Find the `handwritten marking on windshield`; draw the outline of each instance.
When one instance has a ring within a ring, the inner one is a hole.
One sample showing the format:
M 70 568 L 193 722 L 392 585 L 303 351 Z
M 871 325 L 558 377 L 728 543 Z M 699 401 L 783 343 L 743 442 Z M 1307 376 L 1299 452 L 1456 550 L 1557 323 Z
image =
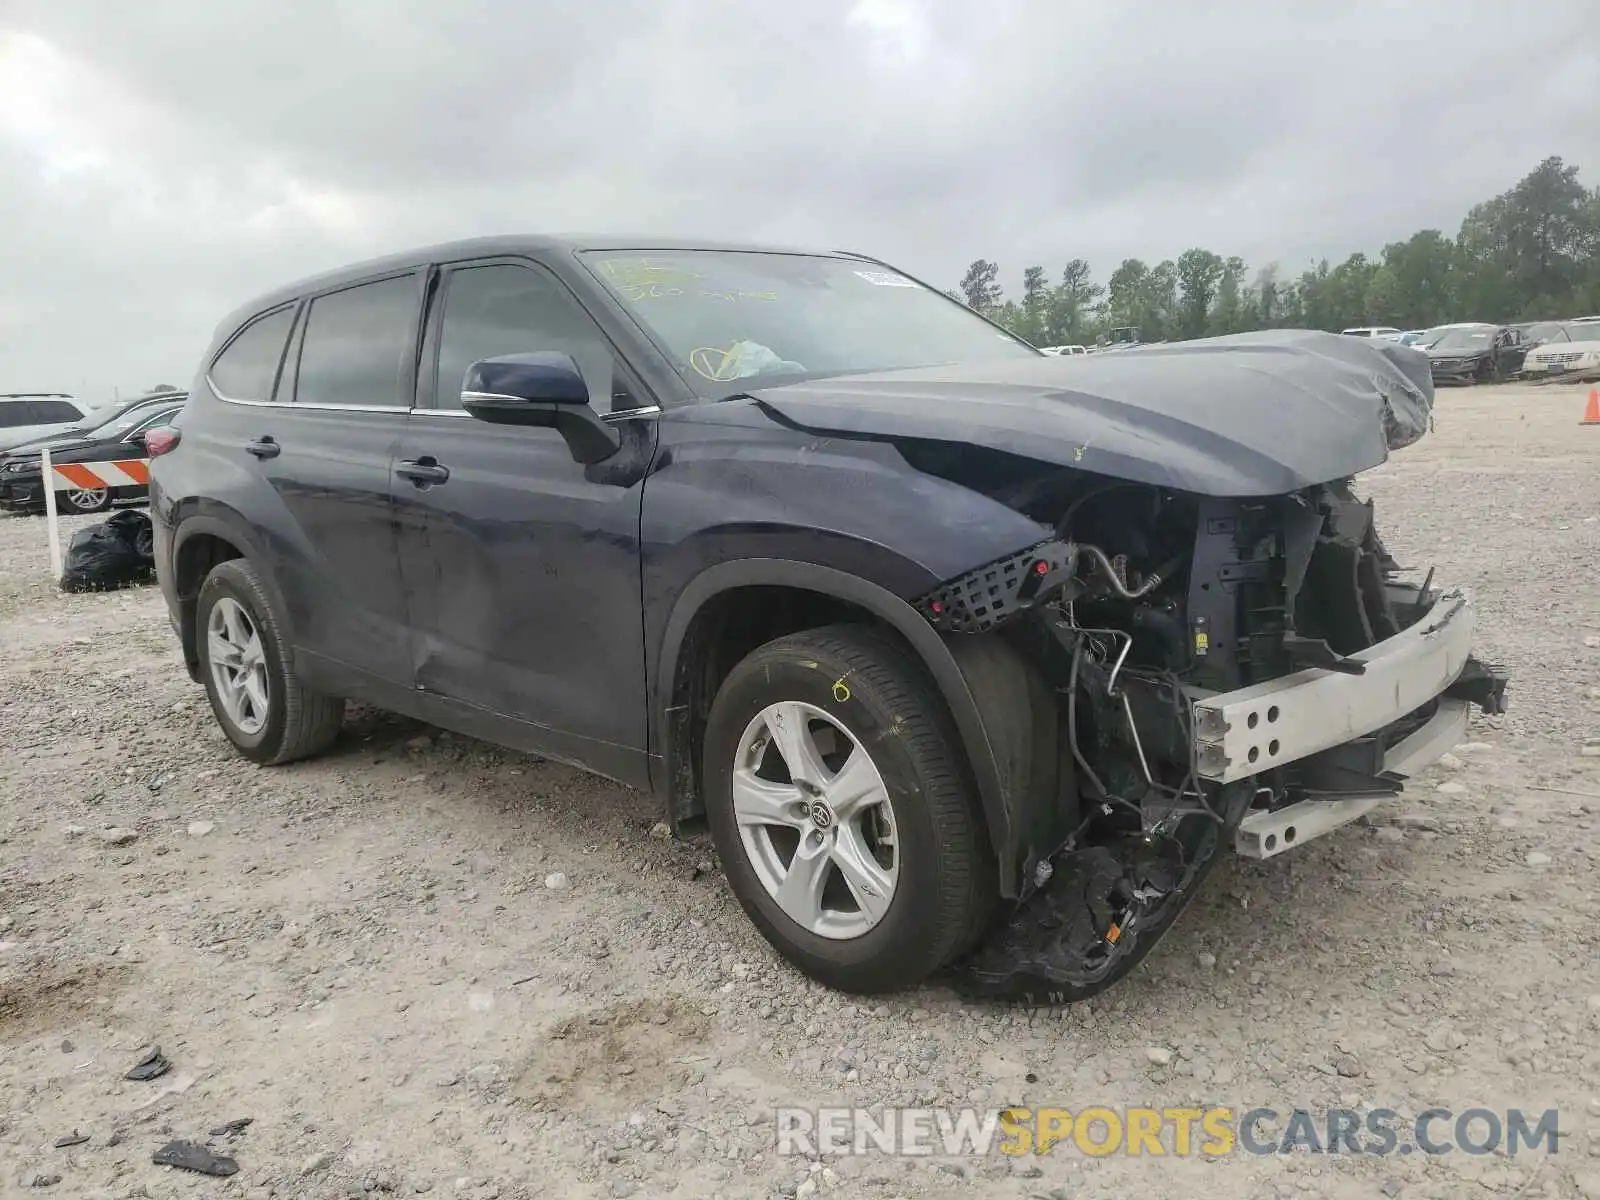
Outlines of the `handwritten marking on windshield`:
M 662 299 L 684 295 L 684 288 L 652 283 L 650 284 L 628 284 L 618 285 L 625 300 L 635 302 L 652 299 Z
M 741 289 L 732 291 L 703 291 L 699 294 L 704 298 L 734 303 L 741 301 L 776 301 L 778 297 L 777 293 L 772 291 L 758 292 L 745 291 Z
M 691 282 L 701 278 L 697 273 L 665 261 L 649 259 L 607 260 L 601 263 L 602 270 L 622 287 L 678 284 Z

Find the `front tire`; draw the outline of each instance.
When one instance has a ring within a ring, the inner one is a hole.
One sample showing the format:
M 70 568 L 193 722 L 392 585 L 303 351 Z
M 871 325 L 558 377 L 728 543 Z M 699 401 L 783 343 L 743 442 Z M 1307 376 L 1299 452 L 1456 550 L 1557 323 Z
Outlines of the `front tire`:
M 877 993 L 912 986 L 952 959 L 997 900 L 995 865 L 954 730 L 939 695 L 918 664 L 891 639 L 866 627 L 840 625 L 789 635 L 760 647 L 735 666 L 720 688 L 708 718 L 703 760 L 707 816 L 729 883 L 748 916 L 779 953 L 810 977 L 844 992 Z
M 317 754 L 331 746 L 339 733 L 345 702 L 310 691 L 301 682 L 293 668 L 279 618 L 256 569 L 245 559 L 233 559 L 215 566 L 202 584 L 196 608 L 196 640 L 202 676 L 214 715 L 227 737 L 244 756 L 264 765 L 276 765 Z

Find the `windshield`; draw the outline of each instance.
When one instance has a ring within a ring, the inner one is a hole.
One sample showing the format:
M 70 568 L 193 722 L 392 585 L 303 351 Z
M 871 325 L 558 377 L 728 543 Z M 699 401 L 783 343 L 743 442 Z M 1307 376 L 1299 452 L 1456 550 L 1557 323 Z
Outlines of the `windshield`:
M 1535 344 L 1544 342 L 1569 340 L 1562 325 L 1556 322 L 1546 322 L 1531 326 L 1524 331 L 1523 337 L 1526 342 Z
M 1431 343 L 1432 348 L 1439 349 L 1468 351 L 1488 348 L 1492 342 L 1494 329 L 1459 328 L 1442 331 Z
M 120 437 L 151 419 L 155 414 L 172 410 L 147 404 L 138 406 L 111 417 L 96 425 L 82 427 L 82 436 L 108 439 Z
M 958 303 L 892 270 L 858 260 L 778 253 L 692 250 L 583 252 L 587 265 L 665 350 L 691 387 L 701 394 L 726 394 L 730 382 L 749 378 L 846 374 L 1000 358 L 1038 358 L 1040 352 L 989 324 Z

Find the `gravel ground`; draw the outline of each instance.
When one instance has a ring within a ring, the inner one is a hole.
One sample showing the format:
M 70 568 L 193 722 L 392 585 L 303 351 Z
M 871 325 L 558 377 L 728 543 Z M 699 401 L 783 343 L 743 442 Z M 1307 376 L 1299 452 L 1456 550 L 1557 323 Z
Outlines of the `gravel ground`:
M 155 588 L 82 596 L 59 595 L 48 580 L 42 520 L 0 517 L 0 1193 L 107 1197 L 437 1195 L 475 1198 L 659 1196 L 1370 1197 L 1599 1197 L 1600 985 L 1594 876 L 1600 832 L 1600 707 L 1600 429 L 1578 428 L 1582 402 L 1573 389 L 1507 387 L 1443 392 L 1435 433 L 1368 477 L 1393 553 L 1479 590 L 1487 653 L 1513 670 L 1512 712 L 1377 816 L 1266 864 L 1230 859 L 1134 978 L 1090 1005 L 1031 1012 L 967 1005 L 939 986 L 863 1005 L 812 986 L 773 957 L 730 898 L 705 841 L 656 837 L 649 799 L 571 771 L 373 712 L 353 711 L 339 748 L 319 761 L 262 771 L 231 753 L 185 674 Z M 774 1104 L 973 1104 L 1325 1106 L 1560 1108 L 1567 1139 L 1556 1156 L 1089 1157 L 1066 1146 L 1048 1157 L 790 1159 L 772 1152 Z M 241 1169 L 225 1183 L 151 1164 L 156 1147 L 252 1117 L 243 1134 L 209 1136 Z M 174 1065 L 152 1083 L 122 1079 L 151 1043 Z

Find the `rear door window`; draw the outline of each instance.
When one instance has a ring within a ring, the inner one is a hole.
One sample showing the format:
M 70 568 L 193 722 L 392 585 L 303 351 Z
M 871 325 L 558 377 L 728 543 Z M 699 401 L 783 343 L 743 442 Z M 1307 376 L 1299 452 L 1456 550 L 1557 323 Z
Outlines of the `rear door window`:
M 36 423 L 31 411 L 31 405 L 25 401 L 0 401 L 0 428 L 14 428 Z
M 295 402 L 302 404 L 372 407 L 410 407 L 407 395 L 408 367 L 413 359 L 420 295 L 419 280 L 415 274 L 368 283 L 318 297 L 311 303 L 299 358 Z
M 293 317 L 293 308 L 285 308 L 257 319 L 234 338 L 212 365 L 209 376 L 213 389 L 224 399 L 252 401 L 271 400 L 272 391 Z

